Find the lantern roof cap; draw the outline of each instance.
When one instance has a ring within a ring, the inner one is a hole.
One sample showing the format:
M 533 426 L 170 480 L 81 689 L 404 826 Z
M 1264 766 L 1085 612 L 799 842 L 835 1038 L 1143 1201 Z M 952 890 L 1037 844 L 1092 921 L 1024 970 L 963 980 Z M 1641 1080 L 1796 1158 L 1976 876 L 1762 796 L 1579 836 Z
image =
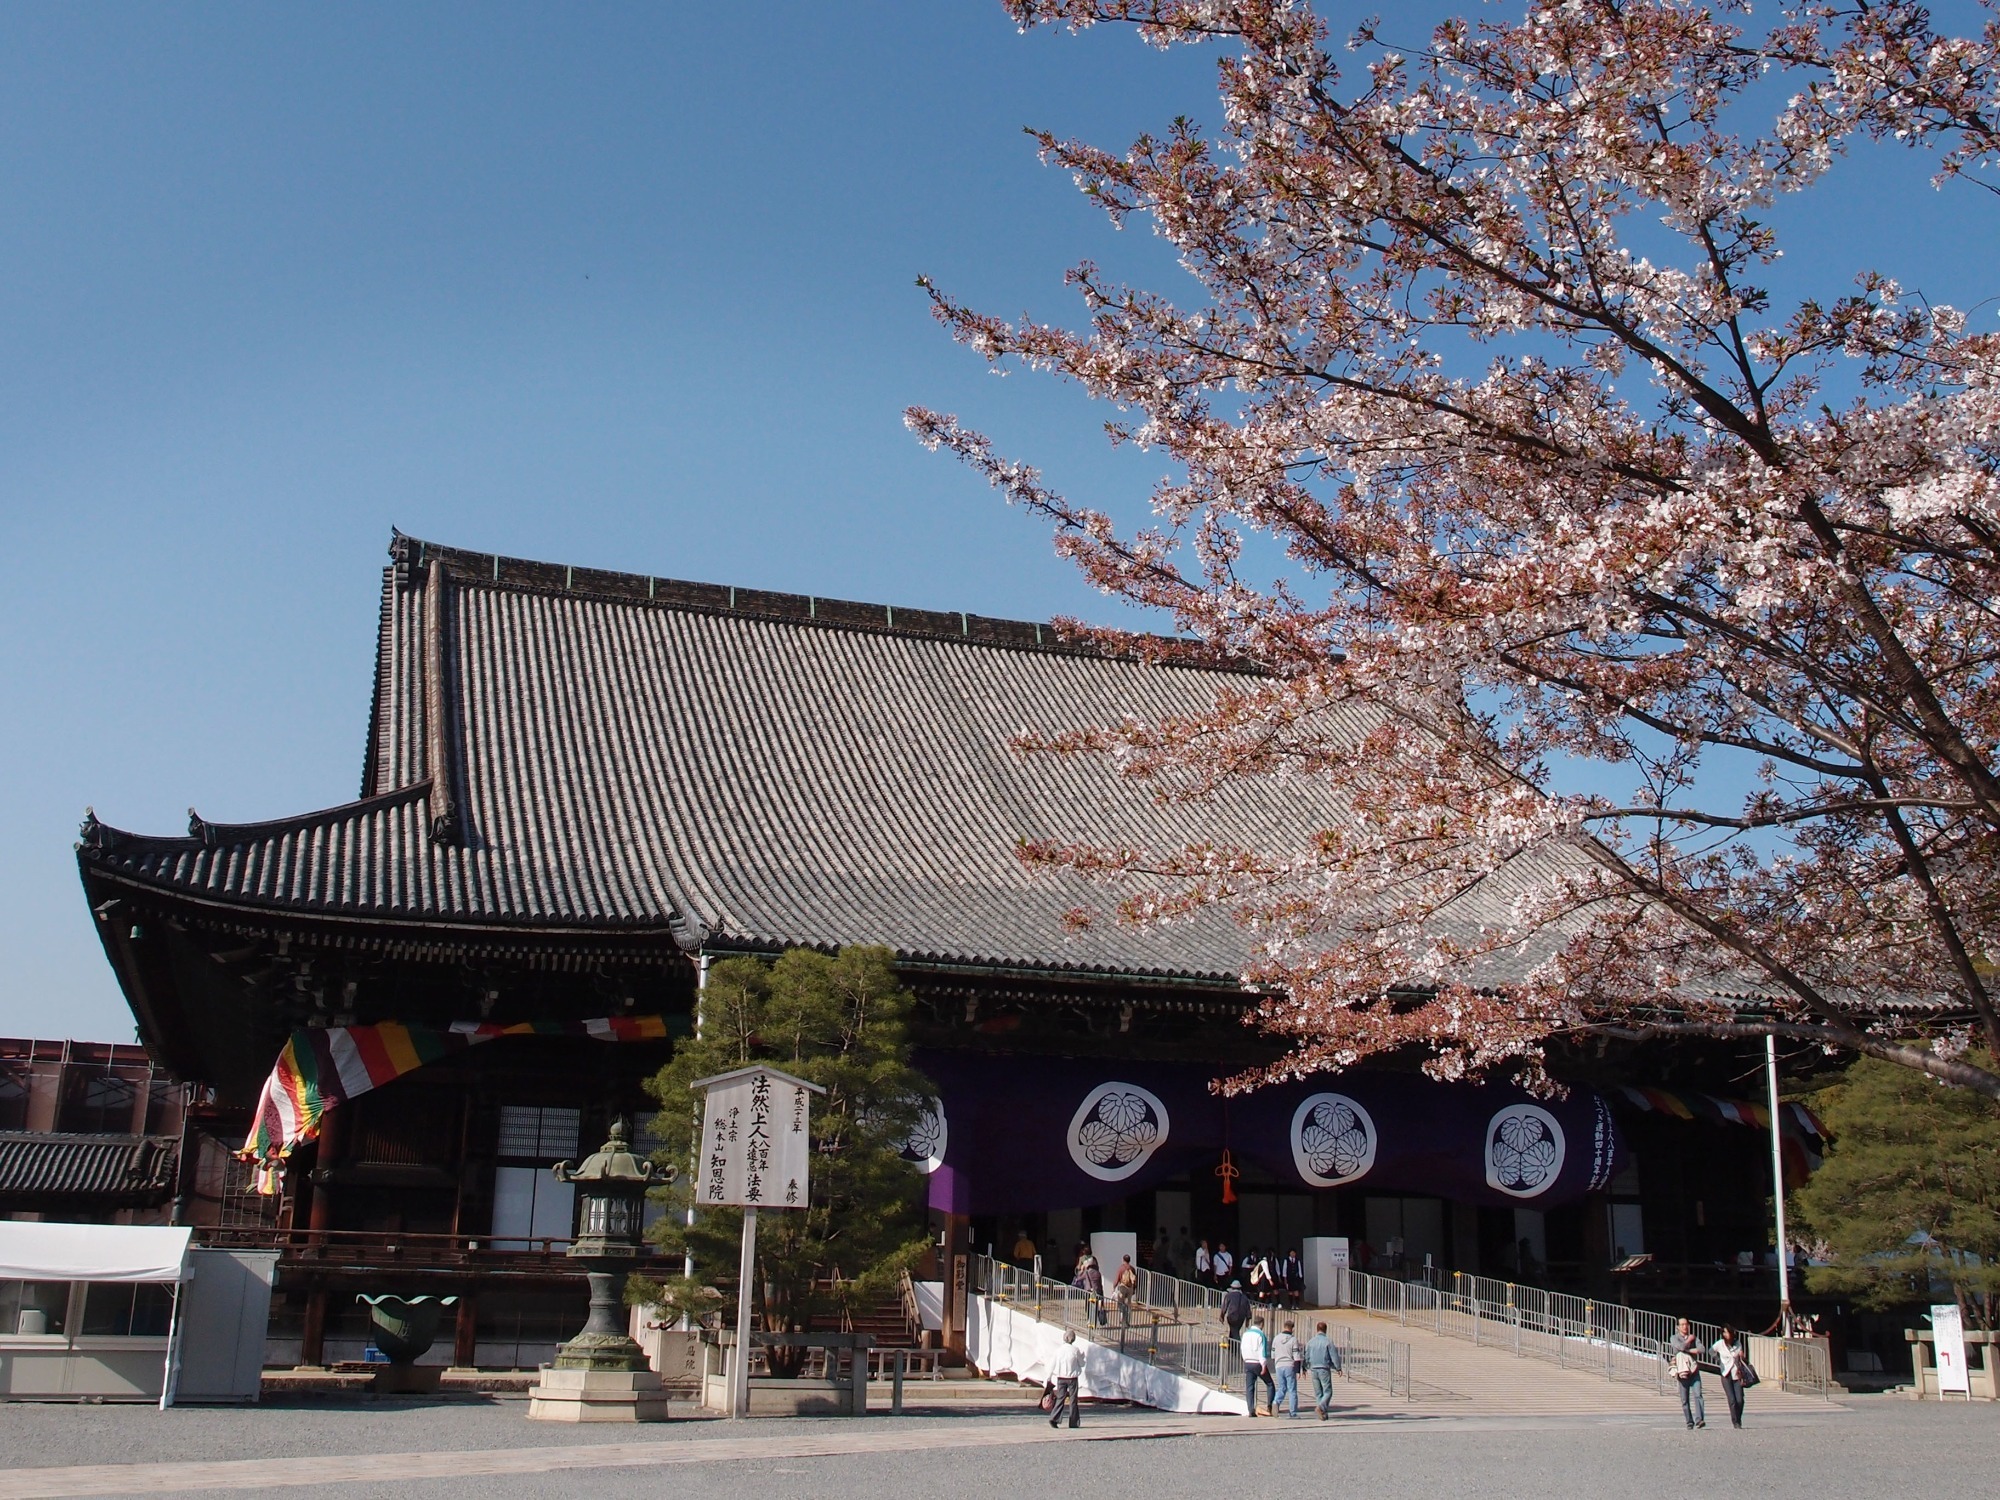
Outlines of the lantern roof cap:
M 572 1169 L 567 1162 L 558 1163 L 553 1170 L 558 1180 L 569 1182 L 616 1182 L 637 1183 L 654 1181 L 657 1168 L 653 1162 L 635 1155 L 628 1146 L 626 1122 L 621 1118 L 613 1118 L 607 1140 L 599 1150 L 586 1157 L 580 1166 Z

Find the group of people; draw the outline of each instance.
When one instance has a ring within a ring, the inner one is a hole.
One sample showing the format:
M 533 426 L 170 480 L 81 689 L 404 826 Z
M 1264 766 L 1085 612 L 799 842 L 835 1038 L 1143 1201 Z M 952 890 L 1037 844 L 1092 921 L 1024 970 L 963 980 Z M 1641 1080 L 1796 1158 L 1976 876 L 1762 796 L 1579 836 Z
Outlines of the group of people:
M 1682 1318 L 1665 1352 L 1677 1383 L 1682 1413 L 1688 1430 L 1705 1427 L 1705 1402 L 1702 1375 L 1705 1354 L 1718 1370 L 1733 1428 L 1742 1428 L 1746 1390 L 1760 1380 L 1749 1359 L 1746 1338 L 1731 1326 L 1723 1324 L 1718 1339 L 1704 1352 L 1700 1340 L 1693 1334 L 1690 1320 Z
M 1290 1419 L 1299 1417 L 1301 1376 L 1310 1375 L 1313 1387 L 1313 1402 L 1320 1421 L 1328 1420 L 1333 1392 L 1333 1376 L 1343 1367 L 1339 1347 L 1329 1336 L 1327 1323 L 1319 1321 L 1311 1337 L 1300 1343 L 1293 1320 L 1285 1320 L 1276 1335 L 1266 1335 L 1263 1316 L 1255 1316 L 1236 1338 L 1245 1373 L 1247 1415 L 1258 1416 L 1258 1388 L 1261 1381 L 1266 1393 L 1265 1414 L 1276 1418 L 1280 1402 L 1287 1406 Z
M 1084 1293 L 1086 1315 L 1095 1326 L 1103 1327 L 1108 1325 L 1107 1296 L 1118 1308 L 1122 1326 L 1128 1326 L 1138 1290 L 1138 1274 L 1129 1254 L 1121 1256 L 1121 1263 L 1113 1273 L 1108 1287 L 1098 1260 L 1086 1245 L 1079 1244 L 1071 1285 Z
M 1304 1265 L 1298 1249 L 1282 1255 L 1274 1251 L 1268 1255 L 1256 1249 L 1246 1250 L 1240 1259 L 1233 1255 L 1226 1242 L 1218 1242 L 1213 1252 L 1205 1239 L 1194 1248 L 1193 1279 L 1199 1284 L 1220 1288 L 1242 1285 L 1251 1300 L 1261 1305 L 1297 1309 L 1303 1299 L 1305 1287 Z

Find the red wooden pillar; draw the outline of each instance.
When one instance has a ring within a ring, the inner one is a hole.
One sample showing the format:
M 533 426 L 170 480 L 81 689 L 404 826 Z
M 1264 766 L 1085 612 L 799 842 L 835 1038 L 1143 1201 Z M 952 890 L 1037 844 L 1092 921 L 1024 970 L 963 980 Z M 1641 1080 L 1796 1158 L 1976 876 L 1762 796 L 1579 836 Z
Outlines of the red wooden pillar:
M 473 1368 L 476 1363 L 477 1293 L 462 1292 L 457 1303 L 452 1362 L 453 1366 L 462 1369 Z
M 311 1175 L 312 1193 L 307 1227 L 316 1239 L 332 1227 L 332 1186 L 329 1179 L 331 1171 L 338 1163 L 344 1134 L 344 1115 L 339 1110 L 329 1110 L 323 1115 L 314 1171 Z
M 300 1365 L 316 1367 L 324 1365 L 324 1342 L 328 1295 L 325 1284 L 316 1282 L 307 1293 L 301 1342 Z

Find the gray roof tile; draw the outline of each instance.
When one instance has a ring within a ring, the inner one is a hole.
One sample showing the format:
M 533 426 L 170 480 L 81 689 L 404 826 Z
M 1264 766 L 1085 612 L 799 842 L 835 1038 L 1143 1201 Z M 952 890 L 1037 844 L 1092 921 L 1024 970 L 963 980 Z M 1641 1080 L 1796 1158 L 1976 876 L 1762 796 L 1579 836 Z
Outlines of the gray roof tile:
M 1018 840 L 1046 836 L 1162 847 L 1209 839 L 1287 851 L 1340 810 L 1334 790 L 1315 780 L 1231 785 L 1203 806 L 1164 804 L 1093 759 L 1015 753 L 1014 733 L 1200 711 L 1235 674 L 1223 668 L 1152 664 L 1064 647 L 1048 627 L 592 572 L 449 551 L 398 537 L 398 563 L 387 571 L 364 799 L 317 814 L 258 826 L 194 823 L 187 838 L 143 838 L 88 824 L 83 854 L 134 879 L 229 903 L 400 920 L 673 931 L 689 945 L 709 934 L 750 946 L 886 944 L 908 958 L 970 965 L 1230 979 L 1247 960 L 1249 936 L 1223 913 L 1139 932 L 1109 923 L 1068 933 L 1062 915 L 1105 894 L 1077 878 L 1026 869 L 1014 855 Z M 425 596 L 440 557 L 449 591 L 442 655 L 457 838 L 433 841 L 424 687 L 438 653 L 425 638 Z

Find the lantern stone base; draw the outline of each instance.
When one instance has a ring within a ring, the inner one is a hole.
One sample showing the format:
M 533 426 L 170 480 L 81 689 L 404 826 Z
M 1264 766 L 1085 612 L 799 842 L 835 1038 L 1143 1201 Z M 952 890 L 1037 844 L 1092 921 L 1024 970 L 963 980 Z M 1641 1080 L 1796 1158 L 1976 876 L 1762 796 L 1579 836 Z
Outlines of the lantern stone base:
M 669 1397 L 652 1371 L 612 1371 L 543 1367 L 538 1383 L 530 1388 L 528 1416 L 532 1419 L 571 1422 L 645 1422 L 667 1420 Z

